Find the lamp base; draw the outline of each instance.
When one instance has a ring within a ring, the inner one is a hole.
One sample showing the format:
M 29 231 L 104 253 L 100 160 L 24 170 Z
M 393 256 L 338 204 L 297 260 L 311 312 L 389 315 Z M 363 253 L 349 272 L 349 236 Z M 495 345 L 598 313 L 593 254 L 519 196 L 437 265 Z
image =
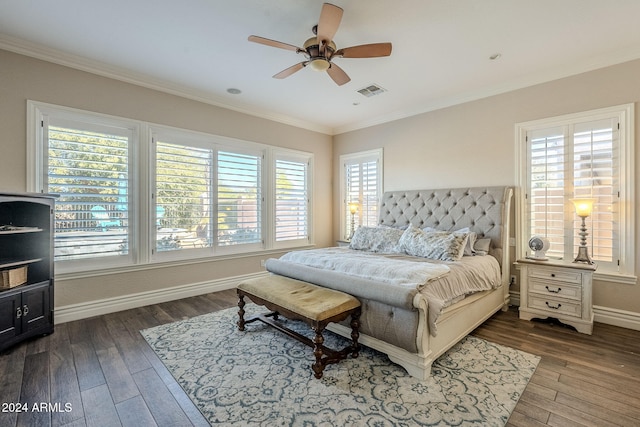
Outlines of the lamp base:
M 579 246 L 578 254 L 577 255 L 573 262 L 576 263 L 584 263 L 592 265 L 596 263 L 589 258 L 588 251 L 586 246 Z

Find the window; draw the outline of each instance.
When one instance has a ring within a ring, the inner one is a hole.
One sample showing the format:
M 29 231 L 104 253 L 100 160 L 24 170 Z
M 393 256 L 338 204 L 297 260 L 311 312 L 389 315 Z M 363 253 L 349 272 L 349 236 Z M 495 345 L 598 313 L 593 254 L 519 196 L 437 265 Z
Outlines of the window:
M 275 242 L 296 241 L 309 241 L 310 236 L 309 193 L 309 160 L 288 156 L 277 157 L 275 162 L 276 172 L 275 197 Z
M 99 257 L 107 260 L 112 265 L 132 262 L 132 238 L 130 220 L 131 205 L 130 200 L 131 174 L 130 167 L 133 146 L 136 140 L 136 128 L 123 121 L 118 123 L 79 115 L 71 119 L 64 115 L 54 116 L 43 115 L 39 123 L 39 132 L 41 136 L 43 157 L 40 163 L 40 187 L 44 192 L 58 194 L 54 219 L 54 257 L 56 262 L 63 261 L 73 264 L 91 266 L 91 260 Z
M 213 150 L 209 149 L 170 143 L 156 140 L 155 209 L 151 212 L 155 213 L 155 247 L 158 252 L 179 250 L 188 247 L 186 244 L 188 240 L 191 247 L 211 247 L 212 242 L 211 233 L 212 219 L 210 213 L 213 167 Z
M 133 265 L 244 253 L 308 245 L 311 241 L 311 154 L 213 135 L 172 128 L 29 101 L 28 187 L 30 191 L 58 193 L 55 216 L 55 259 L 59 272 L 89 271 L 104 268 L 128 267 Z
M 519 228 L 524 248 L 517 248 L 526 255 L 527 250 L 526 243 L 532 235 L 541 235 L 547 237 L 551 244 L 547 256 L 558 259 L 573 260 L 580 242 L 579 232 L 581 220 L 576 214 L 570 199 L 589 197 L 595 199 L 593 214 L 585 220 L 588 231 L 587 243 L 590 256 L 598 265 L 599 278 L 615 277 L 619 280 L 624 280 L 623 276 L 634 276 L 633 217 L 631 210 L 633 190 L 633 134 L 630 129 L 633 118 L 633 105 L 622 106 L 516 125 L 519 138 L 519 156 L 521 160 L 520 187 L 522 191 L 520 205 L 524 215 L 517 215 L 524 220 Z
M 378 224 L 378 210 L 382 194 L 382 149 L 340 156 L 340 161 L 342 166 L 341 177 L 342 204 L 341 209 L 341 228 L 344 238 L 349 239 L 358 226 L 374 226 Z
M 217 246 L 256 244 L 261 244 L 263 239 L 261 228 L 262 220 L 261 167 L 262 153 L 256 154 L 235 153 L 227 151 L 219 151 L 217 158 L 217 207 Z

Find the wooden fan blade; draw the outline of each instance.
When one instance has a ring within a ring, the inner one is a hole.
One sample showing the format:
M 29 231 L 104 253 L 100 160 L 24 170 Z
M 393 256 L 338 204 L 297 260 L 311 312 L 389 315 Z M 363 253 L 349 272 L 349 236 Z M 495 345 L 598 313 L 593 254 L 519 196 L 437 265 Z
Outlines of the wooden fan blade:
M 332 41 L 341 21 L 343 13 L 343 9 L 330 3 L 324 3 L 321 12 L 320 18 L 317 27 L 317 37 L 319 46 L 323 47 L 323 41 L 325 44 Z
M 296 46 L 281 42 L 254 35 L 248 36 L 248 41 L 249 41 L 269 46 L 283 49 L 290 50 L 297 52 L 304 50 Z
M 375 43 L 373 44 L 368 44 L 344 48 L 345 49 L 340 49 L 332 56 L 341 56 L 345 58 L 364 58 L 379 57 L 390 56 L 392 49 L 392 43 Z
M 302 61 L 304 62 L 299 63 L 287 68 L 284 70 L 274 75 L 273 78 L 279 79 L 283 79 L 289 76 L 305 67 L 307 63 L 307 61 Z
M 347 83 L 351 80 L 349 76 L 339 67 L 335 64 L 331 62 L 330 68 L 327 69 L 327 72 L 336 84 L 340 86 Z

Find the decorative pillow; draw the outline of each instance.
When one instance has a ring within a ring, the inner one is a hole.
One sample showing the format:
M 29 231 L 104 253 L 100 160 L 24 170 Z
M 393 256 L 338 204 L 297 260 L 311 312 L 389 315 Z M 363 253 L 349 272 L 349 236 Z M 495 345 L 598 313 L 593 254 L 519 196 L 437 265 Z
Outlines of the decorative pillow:
M 385 253 L 395 253 L 399 252 L 398 245 L 400 239 L 403 234 L 403 230 L 397 228 L 385 227 L 370 227 L 360 226 L 355 232 L 351 240 L 349 247 L 351 249 Z
M 455 230 L 455 232 L 460 233 L 468 233 L 469 237 L 468 242 L 464 249 L 464 256 L 472 256 L 475 254 L 474 245 L 477 239 L 477 233 L 470 231 L 469 226 L 458 230 Z
M 474 249 L 475 255 L 487 255 L 489 252 L 491 240 L 490 238 L 483 238 L 481 239 L 477 239 L 474 244 Z
M 468 241 L 466 247 L 465 245 L 463 256 L 472 256 L 475 254 L 474 245 L 477 238 L 477 233 L 470 231 L 469 226 L 461 229 L 453 231 L 456 233 L 468 233 Z M 432 227 L 425 227 L 421 229 L 426 232 L 440 231 Z
M 452 261 L 460 260 L 463 255 L 465 247 L 468 241 L 468 234 L 455 232 L 451 233 L 443 231 L 436 231 L 426 232 L 417 228 L 412 226 L 407 229 L 400 238 L 399 245 L 400 249 L 410 255 L 439 260 Z

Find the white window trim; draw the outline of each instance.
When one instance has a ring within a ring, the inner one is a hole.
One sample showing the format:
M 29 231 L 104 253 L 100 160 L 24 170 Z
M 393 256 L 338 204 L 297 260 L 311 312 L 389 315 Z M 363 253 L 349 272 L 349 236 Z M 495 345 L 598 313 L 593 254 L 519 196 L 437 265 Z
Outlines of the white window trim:
M 52 114 L 58 119 L 76 122 L 84 120 L 93 123 L 89 126 L 98 129 L 102 127 L 115 127 L 129 130 L 132 138 L 129 149 L 129 170 L 133 172 L 134 165 L 138 163 L 141 143 L 142 127 L 138 121 L 43 103 L 27 101 L 27 127 L 27 192 L 45 193 L 47 166 L 44 161 L 44 148 L 41 143 L 48 128 L 48 119 Z M 125 267 L 139 263 L 141 251 L 140 247 L 141 239 L 140 234 L 135 231 L 139 225 L 139 215 L 134 214 L 140 209 L 136 199 L 132 198 L 129 207 L 134 218 L 128 234 L 129 254 L 96 259 L 90 258 L 60 262 L 56 267 L 58 273 L 67 273 L 105 268 L 116 268 Z M 131 176 L 131 194 L 139 194 L 139 182 L 138 177 L 134 172 Z
M 378 164 L 377 177 L 378 201 L 380 202 L 383 192 L 383 173 L 384 169 L 383 164 L 383 148 L 379 148 L 371 150 L 341 155 L 339 159 L 340 168 L 340 201 L 341 201 L 339 214 L 340 220 L 340 239 L 345 238 L 348 226 L 345 213 L 347 209 L 346 181 L 345 170 L 346 164 L 351 163 L 360 162 L 368 160 L 376 160 Z
M 133 230 L 131 237 L 132 258 L 124 262 L 109 262 L 106 258 L 83 260 L 80 268 L 65 262 L 57 264 L 57 274 L 70 278 L 91 276 L 100 274 L 144 270 L 152 267 L 188 264 L 215 259 L 233 259 L 272 253 L 276 250 L 305 247 L 313 244 L 313 153 L 305 152 L 222 136 L 119 117 L 35 101 L 27 100 L 27 191 L 40 193 L 44 191 L 44 154 L 41 142 L 44 136 L 40 122 L 49 114 L 74 120 L 84 116 L 92 121 L 122 127 L 124 123 L 133 130 L 134 138 L 131 156 L 131 205 Z M 151 196 L 155 187 L 155 169 L 152 139 L 157 134 L 168 135 L 196 145 L 204 143 L 210 148 L 213 140 L 216 149 L 259 153 L 263 155 L 262 179 L 263 203 L 263 244 L 237 248 L 216 248 L 214 252 L 194 250 L 176 251 L 187 255 L 171 254 L 162 257 L 152 253 L 155 248 L 154 218 L 149 219 L 154 209 L 154 201 Z M 308 162 L 309 226 L 309 239 L 297 240 L 275 243 L 274 199 L 275 195 L 275 158 L 288 158 L 303 159 Z
M 519 123 L 515 124 L 515 149 L 516 181 L 517 185 L 515 198 L 516 212 L 516 238 L 519 243 L 516 247 L 516 258 L 519 259 L 525 256 L 528 239 L 528 225 L 525 220 L 527 203 L 524 192 L 528 182 L 527 171 L 527 148 L 526 139 L 527 133 L 534 130 L 566 125 L 578 121 L 589 121 L 618 116 L 620 127 L 620 178 L 626 184 L 620 187 L 620 202 L 623 207 L 620 212 L 620 222 L 624 231 L 620 237 L 620 259 L 624 261 L 624 269 L 617 273 L 613 272 L 594 272 L 594 278 L 598 280 L 629 284 L 637 284 L 637 273 L 635 269 L 635 221 L 633 209 L 635 196 L 634 165 L 635 160 L 634 145 L 635 132 L 634 127 L 634 104 L 630 103 L 583 112 L 570 114 L 549 118 Z

